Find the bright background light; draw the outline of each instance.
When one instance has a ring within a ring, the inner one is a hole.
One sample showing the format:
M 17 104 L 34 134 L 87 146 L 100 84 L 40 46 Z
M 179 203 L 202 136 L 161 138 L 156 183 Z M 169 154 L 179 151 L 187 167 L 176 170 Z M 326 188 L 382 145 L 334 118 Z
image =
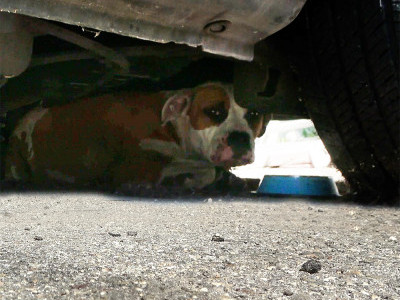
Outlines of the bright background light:
M 232 173 L 241 178 L 255 178 L 262 179 L 264 175 L 297 175 L 320 176 L 328 176 L 333 178 L 336 182 L 344 180 L 340 171 L 332 164 L 330 156 L 318 135 L 314 125 L 311 120 L 305 119 L 282 121 L 270 121 L 264 135 L 256 140 L 255 155 L 256 160 L 252 164 L 240 167 L 233 168 Z

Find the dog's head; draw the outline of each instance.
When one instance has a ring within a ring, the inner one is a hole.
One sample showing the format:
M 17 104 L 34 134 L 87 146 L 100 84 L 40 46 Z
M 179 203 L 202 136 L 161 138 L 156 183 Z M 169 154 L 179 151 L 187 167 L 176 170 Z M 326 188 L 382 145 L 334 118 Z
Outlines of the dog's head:
M 244 108 L 240 106 L 235 102 L 231 88 L 217 83 L 208 83 L 191 90 L 186 90 L 180 91 L 170 97 L 164 106 L 162 113 L 162 119 L 164 123 L 170 121 L 174 122 L 179 134 L 186 145 L 186 149 L 196 152 L 214 164 L 226 168 L 247 164 L 254 161 L 254 141 L 255 137 L 261 136 L 265 129 L 265 122 L 264 117 L 260 112 Z

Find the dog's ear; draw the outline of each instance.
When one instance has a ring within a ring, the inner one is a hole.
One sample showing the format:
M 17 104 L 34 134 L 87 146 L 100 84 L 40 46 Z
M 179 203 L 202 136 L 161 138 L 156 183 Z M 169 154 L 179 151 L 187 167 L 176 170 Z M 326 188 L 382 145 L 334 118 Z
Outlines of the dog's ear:
M 161 116 L 162 124 L 164 124 L 170 121 L 174 120 L 183 115 L 187 112 L 190 105 L 193 93 L 191 90 L 182 90 L 170 96 L 164 105 Z
M 267 125 L 268 125 L 269 121 L 273 119 L 273 115 L 270 113 L 263 115 L 262 126 L 260 130 L 257 135 L 257 137 L 260 137 L 265 133 Z

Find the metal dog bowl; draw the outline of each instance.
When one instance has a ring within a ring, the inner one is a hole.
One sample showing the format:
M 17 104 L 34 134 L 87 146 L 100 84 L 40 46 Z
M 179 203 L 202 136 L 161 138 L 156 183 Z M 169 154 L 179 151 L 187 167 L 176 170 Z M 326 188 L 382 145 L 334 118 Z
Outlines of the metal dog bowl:
M 339 196 L 338 190 L 335 183 L 332 178 L 328 177 L 312 176 L 292 176 L 270 175 L 265 175 L 256 193 L 262 194 L 275 195 L 290 195 L 313 196 L 334 197 Z

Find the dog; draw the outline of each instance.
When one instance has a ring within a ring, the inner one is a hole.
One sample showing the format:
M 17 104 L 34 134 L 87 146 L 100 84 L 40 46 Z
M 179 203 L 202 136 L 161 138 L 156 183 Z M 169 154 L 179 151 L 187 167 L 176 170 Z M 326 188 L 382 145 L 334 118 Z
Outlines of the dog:
M 29 112 L 21 119 L 10 137 L 6 160 L 5 177 L 9 180 L 28 182 L 40 185 L 53 182 L 75 186 L 92 186 L 109 184 L 114 187 L 135 183 L 150 183 L 161 184 L 169 179 L 185 175 L 182 183 L 185 188 L 201 189 L 213 183 L 217 177 L 216 167 L 228 170 L 232 167 L 251 163 L 254 159 L 254 140 L 265 131 L 265 117 L 257 111 L 241 107 L 234 100 L 232 90 L 229 86 L 212 82 L 189 89 L 152 93 L 122 92 L 83 99 L 60 106 L 45 108 L 38 107 Z

